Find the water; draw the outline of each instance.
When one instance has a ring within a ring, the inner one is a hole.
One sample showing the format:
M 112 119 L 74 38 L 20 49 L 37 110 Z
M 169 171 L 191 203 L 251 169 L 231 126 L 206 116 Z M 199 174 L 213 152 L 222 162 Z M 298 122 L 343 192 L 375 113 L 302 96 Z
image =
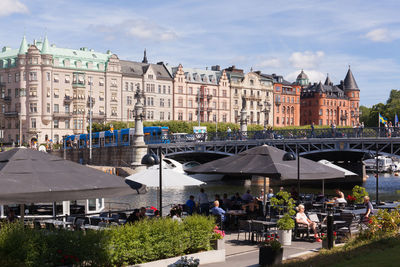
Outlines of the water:
M 247 189 L 250 189 L 253 195 L 259 195 L 262 186 L 251 186 L 249 181 L 220 181 L 218 182 L 210 182 L 203 187 L 208 195 L 210 201 L 214 200 L 214 195 L 218 194 L 222 197 L 225 192 L 230 197 L 239 191 L 240 195 L 245 193 Z M 138 208 L 144 206 L 153 206 L 158 207 L 158 190 L 150 188 L 146 194 L 140 195 L 130 195 L 106 200 L 106 202 L 113 202 L 105 206 L 107 209 L 124 208 L 128 209 Z M 400 176 L 395 176 L 392 174 L 379 174 L 379 198 L 383 201 L 389 201 L 400 200 Z M 199 187 L 188 187 L 180 189 L 173 189 L 163 188 L 163 204 L 164 210 L 169 210 L 170 205 L 186 202 L 190 195 L 198 196 L 199 191 Z M 376 180 L 371 173 L 363 185 L 373 200 L 375 199 L 375 190 Z M 311 188 L 302 187 L 300 192 L 307 192 L 316 193 L 322 190 L 317 187 Z M 334 189 L 326 189 L 325 192 L 329 195 L 334 195 Z M 346 195 L 351 193 L 351 188 L 347 190 L 343 190 Z M 275 193 L 279 188 L 273 188 Z

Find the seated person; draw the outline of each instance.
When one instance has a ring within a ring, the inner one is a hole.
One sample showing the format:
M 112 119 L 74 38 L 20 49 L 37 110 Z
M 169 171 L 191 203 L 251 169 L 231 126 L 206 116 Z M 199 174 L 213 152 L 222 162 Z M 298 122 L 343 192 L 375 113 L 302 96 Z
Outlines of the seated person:
M 146 208 L 145 207 L 141 207 L 140 210 L 139 218 L 142 219 L 148 218 L 147 217 L 146 212 Z
M 327 200 L 325 196 L 324 196 L 320 191 L 316 197 L 315 201 L 321 203 L 326 202 Z
M 246 192 L 242 197 L 243 202 L 248 203 L 252 202 L 253 201 L 253 197 L 250 193 L 250 190 L 247 190 Z
M 339 190 L 341 189 L 336 189 L 335 191 L 337 195 L 337 197 L 334 197 L 334 199 L 335 203 L 342 204 L 346 204 L 347 202 L 345 198 L 344 193 Z
M 134 224 L 133 223 L 140 220 L 140 211 L 139 209 L 135 209 L 128 217 L 125 223 L 126 224 L 130 223 Z
M 221 208 L 219 207 L 219 203 L 216 199 L 216 201 L 214 201 L 214 206 L 211 210 L 211 214 L 219 216 L 221 216 L 221 219 L 223 223 L 225 220 L 225 211 Z
M 238 191 L 231 199 L 232 205 L 234 210 L 235 209 L 240 209 L 240 205 L 242 201 L 242 199 L 239 194 Z
M 321 240 L 318 235 L 316 228 L 316 223 L 310 220 L 305 213 L 305 209 L 304 205 L 300 204 L 296 209 L 297 209 L 296 219 L 296 223 L 298 224 L 302 224 L 313 230 L 314 234 L 314 236 L 317 242 L 321 242 Z
M 219 194 L 216 194 L 215 196 L 215 200 L 217 200 L 220 204 L 220 206 L 223 206 L 223 200 L 221 199 Z
M 229 199 L 227 194 L 225 192 L 223 195 L 223 203 L 225 204 L 222 206 L 226 209 L 231 209 L 232 207 L 232 201 Z
M 251 202 L 247 204 L 242 205 L 242 209 L 246 211 L 248 207 L 248 211 L 253 213 L 254 212 L 258 210 L 259 208 L 259 204 L 257 199 L 255 197 L 254 200 Z
M 196 205 L 194 200 L 195 198 L 192 194 L 189 198 L 189 200 L 187 200 L 186 204 L 185 204 L 188 210 L 187 211 L 189 215 L 192 215 L 194 210 L 195 210 Z
M 177 209 L 173 208 L 170 211 L 170 218 L 171 216 L 172 220 L 176 220 L 176 221 L 180 222 L 183 220 L 180 217 L 179 211 Z
M 366 211 L 362 218 L 362 220 L 364 223 L 368 223 L 369 219 L 369 217 L 373 215 L 373 206 L 370 200 L 369 196 L 364 196 L 364 204 L 366 208 Z
M 159 210 L 155 210 L 154 213 L 154 218 L 160 218 L 160 211 Z

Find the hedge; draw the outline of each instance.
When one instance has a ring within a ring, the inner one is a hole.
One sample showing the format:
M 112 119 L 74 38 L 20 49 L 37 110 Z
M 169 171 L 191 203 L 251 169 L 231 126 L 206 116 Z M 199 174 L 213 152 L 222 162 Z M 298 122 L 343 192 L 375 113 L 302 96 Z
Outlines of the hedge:
M 197 215 L 185 217 L 182 223 L 169 218 L 151 219 L 144 220 L 128 225 L 113 227 L 109 230 L 99 231 L 40 230 L 24 227 L 21 223 L 2 224 L 0 230 L 0 266 L 61 266 L 65 265 L 84 266 L 122 266 L 141 263 L 178 256 L 196 252 L 210 250 L 210 241 L 215 223 L 214 218 Z

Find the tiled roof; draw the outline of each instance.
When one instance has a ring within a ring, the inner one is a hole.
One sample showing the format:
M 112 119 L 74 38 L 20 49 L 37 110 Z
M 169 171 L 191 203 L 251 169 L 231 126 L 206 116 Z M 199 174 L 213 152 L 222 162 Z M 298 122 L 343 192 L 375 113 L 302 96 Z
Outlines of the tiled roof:
M 143 63 L 132 61 L 120 60 L 121 69 L 123 76 L 125 76 L 141 78 L 147 71 L 150 66 L 154 71 L 156 75 L 156 79 L 163 80 L 172 80 L 172 77 L 164 66 L 165 65 Z

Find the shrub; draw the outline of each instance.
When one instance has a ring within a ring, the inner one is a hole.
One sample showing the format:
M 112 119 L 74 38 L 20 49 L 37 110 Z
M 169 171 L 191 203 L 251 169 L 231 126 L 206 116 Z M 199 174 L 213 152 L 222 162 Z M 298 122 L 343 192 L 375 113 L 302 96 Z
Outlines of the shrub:
M 213 230 L 215 226 L 215 217 L 207 217 L 199 215 L 193 215 L 185 218 L 183 222 L 184 229 L 188 236 L 187 236 L 189 244 L 188 249 L 187 247 L 186 253 L 193 253 L 197 252 L 211 249 L 210 244 L 210 240 L 213 234 Z
M 353 187 L 352 192 L 354 198 L 355 196 L 355 202 L 358 203 L 363 203 L 364 199 L 364 196 L 368 196 L 368 193 L 367 193 L 365 188 L 357 185 Z
M 283 230 L 290 230 L 294 228 L 295 226 L 294 220 L 290 217 L 296 214 L 295 210 L 294 209 L 295 205 L 295 201 L 291 196 L 289 192 L 285 191 L 280 191 L 272 198 L 271 199 L 271 207 L 276 208 L 281 211 L 286 211 L 286 212 L 282 218 L 281 218 L 277 221 L 277 225 L 278 229 Z

